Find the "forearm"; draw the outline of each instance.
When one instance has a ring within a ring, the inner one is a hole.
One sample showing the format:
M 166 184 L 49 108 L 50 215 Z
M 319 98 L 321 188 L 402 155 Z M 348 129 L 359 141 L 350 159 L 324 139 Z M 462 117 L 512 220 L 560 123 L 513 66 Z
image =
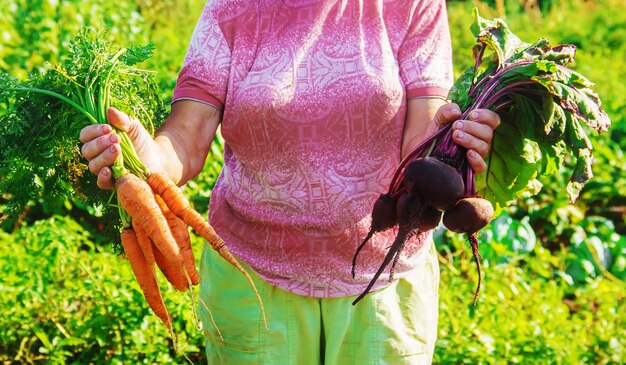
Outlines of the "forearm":
M 402 157 L 404 158 L 413 148 L 437 130 L 437 123 L 435 119 L 436 112 L 442 105 L 446 104 L 445 100 L 438 98 L 422 98 L 409 100 L 407 106 L 407 114 L 402 143 Z
M 205 160 L 215 136 L 221 115 L 220 111 L 208 105 L 192 101 L 179 101 L 174 104 L 171 112 L 166 121 L 155 133 L 155 140 L 160 150 L 161 169 L 171 177 L 178 185 L 182 185 L 199 174 L 204 166 Z
M 183 144 L 178 141 L 178 138 L 172 136 L 170 133 L 162 131 L 158 131 L 155 135 L 155 141 L 159 148 L 160 154 L 159 158 L 162 163 L 162 172 L 165 172 L 175 182 L 179 185 L 184 184 L 183 177 L 183 171 L 190 169 L 183 167 L 189 164 L 186 151 L 181 151 L 181 147 L 175 147 Z

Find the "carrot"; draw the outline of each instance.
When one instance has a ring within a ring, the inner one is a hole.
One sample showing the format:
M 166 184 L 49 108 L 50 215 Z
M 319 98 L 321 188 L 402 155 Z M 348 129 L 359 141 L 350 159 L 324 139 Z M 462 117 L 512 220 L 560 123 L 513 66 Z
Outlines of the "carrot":
M 173 264 L 156 248 L 154 251 L 154 257 L 157 265 L 167 280 L 176 290 L 181 291 L 187 291 L 189 288 L 189 283 L 186 276 L 183 266 L 177 266 Z
M 147 233 L 142 227 L 136 220 L 131 220 L 132 228 L 135 232 L 137 239 L 139 245 L 146 260 L 147 264 L 154 273 L 155 267 L 155 260 L 152 240 L 150 238 Z
M 173 338 L 175 339 L 172 324 L 172 319 L 163 300 L 159 287 L 153 272 L 148 266 L 141 248 L 138 243 L 135 230 L 128 228 L 121 231 L 121 242 L 133 272 L 147 302 L 150 307 L 157 317 L 165 324 Z
M 153 242 L 145 231 L 140 225 L 133 221 L 133 228 L 137 237 L 138 242 L 148 265 L 154 273 L 156 264 L 169 282 L 179 291 L 186 291 L 188 284 L 184 273 L 181 268 L 173 264 L 155 247 Z
M 169 227 L 154 197 L 154 194 L 149 185 L 132 173 L 127 173 L 117 178 L 115 185 L 119 202 L 132 218 L 145 230 L 156 246 L 167 258 L 175 264 L 179 264 L 182 266 L 184 262 L 178 246 L 170 231 Z
M 168 223 L 170 230 L 178 245 L 184 260 L 185 269 L 187 272 L 191 281 L 192 285 L 198 285 L 200 281 L 200 277 L 195 266 L 195 260 L 191 244 L 190 235 L 186 224 L 171 211 L 159 195 L 155 195 L 155 199 Z
M 183 220 L 186 224 L 190 226 L 201 236 L 209 242 L 215 250 L 219 252 L 225 248 L 224 243 L 214 230 L 202 216 L 198 212 L 193 209 L 181 190 L 170 178 L 163 174 L 152 172 L 147 179 L 148 184 L 156 194 L 160 196 L 174 214 Z
M 226 246 L 224 241 L 217 234 L 213 228 L 206 219 L 191 207 L 190 203 L 185 197 L 181 189 L 168 177 L 162 173 L 152 172 L 146 180 L 154 193 L 160 196 L 172 212 L 181 219 L 197 233 L 210 243 L 213 249 L 217 251 L 223 258 L 243 274 L 252 287 L 261 307 L 261 309 L 266 329 L 267 323 L 262 300 L 252 279 Z

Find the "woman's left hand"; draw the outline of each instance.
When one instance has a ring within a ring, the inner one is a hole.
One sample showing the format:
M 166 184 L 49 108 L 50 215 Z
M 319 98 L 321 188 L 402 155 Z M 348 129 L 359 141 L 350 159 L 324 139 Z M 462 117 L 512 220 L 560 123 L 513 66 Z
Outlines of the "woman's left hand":
M 493 138 L 493 131 L 500 123 L 500 117 L 495 112 L 485 109 L 476 109 L 469 114 L 468 120 L 458 120 L 454 122 L 452 126 L 453 132 L 453 140 L 459 145 L 467 149 L 466 155 L 469 163 L 476 174 L 483 173 L 486 169 L 485 157 L 487 157 Z

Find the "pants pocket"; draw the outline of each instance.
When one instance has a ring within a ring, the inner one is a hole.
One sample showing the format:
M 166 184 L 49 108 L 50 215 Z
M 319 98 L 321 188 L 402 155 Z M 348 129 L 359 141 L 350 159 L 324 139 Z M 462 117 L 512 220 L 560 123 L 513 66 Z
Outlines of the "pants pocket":
M 207 356 L 210 364 L 256 364 L 262 341 L 261 335 L 265 329 L 259 302 L 250 285 L 243 274 L 222 258 L 205 243 L 200 268 L 202 277 L 199 294 L 199 316 L 202 323 L 203 331 L 207 339 Z M 264 289 L 266 284 L 256 277 L 255 284 L 260 292 Z M 248 268 L 248 273 L 252 276 L 257 276 Z

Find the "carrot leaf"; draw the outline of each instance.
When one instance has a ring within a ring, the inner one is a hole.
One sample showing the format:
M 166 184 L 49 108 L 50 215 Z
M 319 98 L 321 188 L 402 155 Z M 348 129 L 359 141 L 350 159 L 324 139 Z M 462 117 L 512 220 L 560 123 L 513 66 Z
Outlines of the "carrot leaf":
M 118 215 L 117 209 L 112 209 L 116 202 L 110 203 L 110 192 L 103 191 L 96 186 L 96 178 L 87 170 L 87 162 L 80 153 L 79 133 L 87 124 L 106 123 L 106 111 L 111 105 L 139 119 L 151 134 L 160 122 L 164 120 L 166 109 L 159 92 L 153 72 L 140 69 L 136 65 L 150 57 L 154 49 L 154 45 L 120 47 L 109 42 L 106 29 L 83 28 L 76 35 L 69 45 L 59 63 L 51 65 L 47 72 L 31 74 L 27 80 L 19 80 L 5 73 L 0 73 L 0 110 L 4 110 L 0 117 L 0 189 L 6 201 L 3 212 L 11 225 L 11 217 L 17 217 L 30 203 L 55 197 L 80 202 L 107 214 Z M 125 163 L 131 172 L 140 173 L 143 167 L 131 149 L 123 146 Z

